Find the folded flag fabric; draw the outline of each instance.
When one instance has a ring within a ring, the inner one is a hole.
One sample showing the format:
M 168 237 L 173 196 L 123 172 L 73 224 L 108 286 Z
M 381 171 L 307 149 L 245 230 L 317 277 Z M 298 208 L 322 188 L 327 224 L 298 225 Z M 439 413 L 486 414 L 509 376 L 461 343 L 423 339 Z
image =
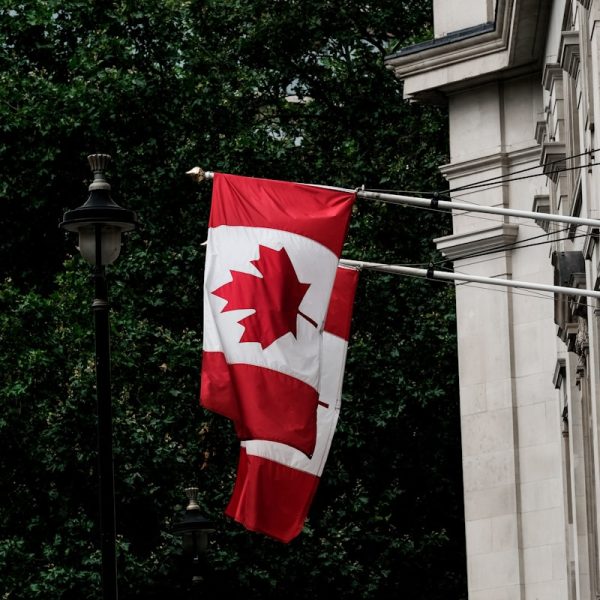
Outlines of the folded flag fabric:
M 320 357 L 323 325 L 355 194 L 332 188 L 215 173 L 206 254 L 204 286 L 204 326 L 200 400 L 201 406 L 233 420 L 239 440 L 260 439 L 286 444 L 310 456 L 315 449 Z
M 358 270 L 339 266 L 328 311 L 323 338 L 321 361 L 320 399 L 317 415 L 317 443 L 312 459 L 290 446 L 275 442 L 256 440 L 242 442 L 235 485 L 232 496 L 225 513 L 248 529 L 287 543 L 301 532 L 325 465 L 338 420 L 353 304 L 358 277 Z

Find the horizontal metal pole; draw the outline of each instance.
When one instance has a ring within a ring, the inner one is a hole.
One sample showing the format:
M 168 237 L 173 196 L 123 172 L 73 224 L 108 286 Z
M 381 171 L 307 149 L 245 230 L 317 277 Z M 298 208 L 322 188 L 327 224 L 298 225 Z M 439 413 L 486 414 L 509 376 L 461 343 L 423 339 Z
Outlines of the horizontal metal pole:
M 576 225 L 583 225 L 600 228 L 600 220 L 539 212 L 478 205 L 460 202 L 421 198 L 394 194 L 364 191 L 358 191 L 357 196 L 361 198 L 380 201 L 395 204 L 419 206 L 430 208 L 437 207 L 452 210 L 460 210 L 525 218 L 533 219 L 541 221 L 550 221 Z
M 562 215 L 489 206 L 437 199 L 432 199 L 388 193 L 374 192 L 363 190 L 354 190 L 342 188 L 335 188 L 351 192 L 356 191 L 357 198 L 380 201 L 388 203 L 429 208 L 441 208 L 450 210 L 458 210 L 533 219 L 539 221 L 546 221 L 563 223 L 573 225 L 582 225 L 600 229 L 600 220 L 594 219 Z M 197 166 L 186 173 L 198 181 L 214 178 L 214 171 L 204 171 Z
M 499 278 L 476 276 L 453 272 L 440 271 L 411 267 L 345 259 L 340 259 L 340 265 L 369 269 L 389 273 L 417 276 L 440 280 L 454 280 L 533 290 L 578 296 L 586 296 L 594 298 L 600 298 L 600 291 L 559 286 L 550 285 Z

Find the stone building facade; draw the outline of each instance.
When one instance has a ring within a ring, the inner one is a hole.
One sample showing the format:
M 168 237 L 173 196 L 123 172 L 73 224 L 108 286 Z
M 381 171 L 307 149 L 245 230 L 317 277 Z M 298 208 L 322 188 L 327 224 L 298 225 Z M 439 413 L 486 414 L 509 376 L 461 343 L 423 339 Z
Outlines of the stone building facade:
M 470 600 L 584 600 L 600 598 L 598 519 L 600 495 L 599 417 L 600 355 L 599 305 L 596 300 L 577 295 L 554 295 L 493 286 L 456 284 L 468 585 Z M 387 64 L 403 82 L 406 99 L 448 105 L 450 163 L 441 167 L 454 199 L 479 204 L 600 219 L 600 132 L 595 132 L 595 116 L 600 116 L 600 0 L 434 0 L 434 39 L 389 55 Z M 600 289 L 600 249 L 597 229 L 546 222 L 454 211 L 453 234 L 435 241 L 458 272 L 592 289 Z

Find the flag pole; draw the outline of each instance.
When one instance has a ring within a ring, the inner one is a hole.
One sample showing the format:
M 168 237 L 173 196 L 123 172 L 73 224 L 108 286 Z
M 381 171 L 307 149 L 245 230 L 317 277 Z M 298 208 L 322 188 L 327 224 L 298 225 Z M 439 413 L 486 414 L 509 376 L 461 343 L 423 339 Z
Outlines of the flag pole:
M 388 193 L 374 192 L 363 190 L 354 190 L 343 188 L 335 188 L 349 192 L 355 191 L 358 198 L 394 204 L 423 207 L 427 208 L 457 210 L 469 212 L 476 212 L 532 219 L 539 221 L 547 221 L 563 223 L 571 225 L 583 225 L 600 229 L 600 220 L 566 215 L 552 214 L 548 213 L 479 205 L 441 199 L 436 195 L 432 198 L 424 198 Z M 197 166 L 185 173 L 198 182 L 214 178 L 214 172 L 202 170 Z
M 418 206 L 429 208 L 440 208 L 452 210 L 459 210 L 525 218 L 534 219 L 540 221 L 550 221 L 575 225 L 586 225 L 595 228 L 600 228 L 600 220 L 564 215 L 558 215 L 547 213 L 504 208 L 492 206 L 486 206 L 446 200 L 442 200 L 436 197 L 429 199 L 386 193 L 372 192 L 359 190 L 356 196 L 361 198 L 395 204 Z
M 412 267 L 346 259 L 340 259 L 341 265 L 367 269 L 388 273 L 409 275 L 423 277 L 435 280 L 454 280 L 533 290 L 579 296 L 586 296 L 594 298 L 600 298 L 600 291 L 543 284 L 498 278 L 468 275 L 467 274 Z

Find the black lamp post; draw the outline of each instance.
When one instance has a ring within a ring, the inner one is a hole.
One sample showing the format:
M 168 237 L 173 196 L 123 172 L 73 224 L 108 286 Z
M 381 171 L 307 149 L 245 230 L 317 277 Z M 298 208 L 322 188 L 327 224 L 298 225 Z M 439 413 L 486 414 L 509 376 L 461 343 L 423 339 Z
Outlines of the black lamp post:
M 200 507 L 197 501 L 198 489 L 196 486 L 184 489 L 189 502 L 183 518 L 180 522 L 175 523 L 172 529 L 173 533 L 181 535 L 183 539 L 183 544 L 184 552 L 191 558 L 192 564 L 192 589 L 200 594 L 200 589 L 204 580 L 203 575 L 205 557 L 208 545 L 208 536 L 215 531 L 215 524 L 204 517 L 200 512 Z
M 137 225 L 136 213 L 118 206 L 110 196 L 110 186 L 103 175 L 111 156 L 104 154 L 95 154 L 87 157 L 95 179 L 89 186 L 90 195 L 84 205 L 65 213 L 59 227 L 79 234 L 79 250 L 86 261 L 93 265 L 93 274 L 95 294 L 92 306 L 94 315 L 96 348 L 96 372 L 99 487 L 103 600 L 118 600 L 116 557 L 116 539 L 112 434 L 112 420 L 110 370 L 109 307 L 105 270 L 105 266 L 112 263 L 119 255 L 121 247 L 121 233 L 134 230 Z

